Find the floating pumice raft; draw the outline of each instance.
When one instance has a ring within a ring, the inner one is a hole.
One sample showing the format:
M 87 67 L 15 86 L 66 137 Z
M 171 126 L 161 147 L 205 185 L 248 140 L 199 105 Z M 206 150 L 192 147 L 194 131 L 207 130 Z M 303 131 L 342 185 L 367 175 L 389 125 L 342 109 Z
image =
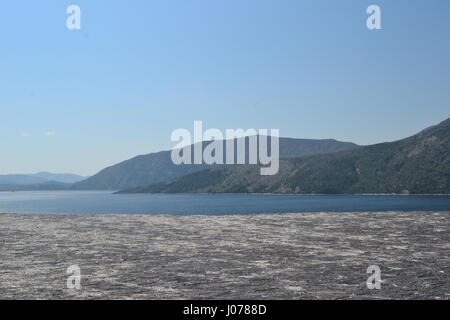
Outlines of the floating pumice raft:
M 82 215 L 0 214 L 0 299 L 277 299 L 450 299 L 450 212 L 387 212 L 323 213 L 210 216 L 153 215 Z M 368 290 L 366 282 L 369 276 L 366 269 L 372 265 L 380 266 L 381 274 L 381 289 Z M 67 268 L 74 265 L 80 268 L 82 286 L 79 290 L 67 288 Z

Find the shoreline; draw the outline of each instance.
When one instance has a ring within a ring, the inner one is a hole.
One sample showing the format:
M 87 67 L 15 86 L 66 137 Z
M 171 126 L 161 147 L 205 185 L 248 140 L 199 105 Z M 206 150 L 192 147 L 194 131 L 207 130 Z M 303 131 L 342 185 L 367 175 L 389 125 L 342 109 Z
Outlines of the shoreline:
M 127 192 L 123 192 L 115 190 L 0 190 L 0 193 L 39 192 L 94 192 L 109 193 L 117 195 L 125 195 L 138 194 L 142 195 L 146 194 L 153 195 L 280 195 L 303 196 L 450 196 L 450 193 L 445 194 L 426 194 L 428 193 L 421 194 L 407 193 L 409 194 L 401 193 L 344 193 L 326 194 L 316 193 L 312 194 L 292 193 L 227 193 L 149 193 Z
M 106 217 L 111 216 L 140 216 L 144 217 L 149 216 L 186 217 L 219 217 L 254 216 L 279 216 L 300 215 L 305 214 L 309 215 L 320 214 L 382 214 L 405 213 L 417 213 L 421 214 L 430 213 L 435 213 L 450 214 L 450 210 L 382 210 L 378 211 L 374 210 L 352 211 L 331 211 L 323 210 L 321 211 L 280 212 L 260 213 L 226 213 L 210 214 L 188 213 L 181 214 L 179 213 L 35 213 L 13 212 L 0 212 L 0 217 L 5 215 L 28 216 L 36 215 L 47 216 L 80 216 L 93 217 L 102 216 Z
M 139 194 L 144 195 L 142 194 L 159 195 L 276 195 L 306 196 L 450 196 L 450 192 L 449 194 L 409 194 L 383 193 L 348 193 L 326 194 L 322 194 L 318 193 L 312 194 L 290 193 L 243 193 L 245 192 L 239 193 L 207 193 L 163 193 L 165 192 L 157 193 L 148 193 L 128 192 L 112 191 L 112 194 L 119 195 Z M 107 190 L 103 190 L 104 192 L 109 191 Z M 101 189 L 96 191 L 102 191 Z M 94 189 L 90 191 L 95 191 Z

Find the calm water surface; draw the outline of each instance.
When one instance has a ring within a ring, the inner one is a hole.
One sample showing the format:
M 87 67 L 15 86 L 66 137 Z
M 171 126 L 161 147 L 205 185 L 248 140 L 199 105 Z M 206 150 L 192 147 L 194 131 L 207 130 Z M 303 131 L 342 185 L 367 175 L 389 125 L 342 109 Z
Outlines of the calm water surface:
M 37 192 L 0 192 L 0 213 L 36 213 L 93 214 L 111 213 L 128 214 L 202 214 L 206 215 L 268 213 L 311 212 L 328 211 L 332 212 L 385 211 L 393 210 L 404 211 L 450 211 L 450 196 L 402 196 L 380 195 L 277 195 L 245 194 L 197 195 L 141 194 L 117 195 L 104 191 L 41 191 Z

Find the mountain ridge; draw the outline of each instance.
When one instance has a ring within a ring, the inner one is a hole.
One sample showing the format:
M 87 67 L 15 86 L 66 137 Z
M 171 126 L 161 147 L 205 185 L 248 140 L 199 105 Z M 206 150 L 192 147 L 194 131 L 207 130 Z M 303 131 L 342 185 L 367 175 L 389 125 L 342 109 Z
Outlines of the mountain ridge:
M 392 142 L 387 142 L 333 153 L 319 154 L 297 158 L 281 159 L 279 173 L 274 176 L 259 176 L 258 165 L 242 165 L 211 168 L 202 171 L 189 174 L 170 181 L 123 191 L 125 193 L 283 193 L 306 194 L 381 193 L 416 194 L 450 194 L 450 118 L 437 125 L 428 128 L 410 137 Z
M 44 171 L 32 174 L 8 174 L 0 175 L 0 191 L 26 191 L 49 190 L 67 190 L 72 183 L 80 181 L 86 178 L 76 174 L 58 173 L 52 173 Z
M 33 174 L 34 176 L 44 178 L 50 181 L 66 183 L 74 183 L 79 182 L 88 178 L 88 177 L 70 173 L 53 173 L 45 171 L 44 171 Z
M 207 168 L 212 166 L 204 164 L 199 165 L 189 164 L 176 165 L 172 163 L 171 154 L 171 150 L 167 150 L 154 153 L 139 155 L 106 168 L 89 178 L 73 185 L 71 189 L 78 190 L 117 190 L 134 188 L 165 181 Z M 322 139 L 318 140 L 310 139 L 280 138 L 280 154 L 286 157 L 301 156 L 305 155 L 331 152 L 359 148 L 360 146 L 350 142 L 343 142 L 332 139 Z M 209 143 L 203 142 L 203 148 Z M 193 144 L 189 147 L 193 148 Z

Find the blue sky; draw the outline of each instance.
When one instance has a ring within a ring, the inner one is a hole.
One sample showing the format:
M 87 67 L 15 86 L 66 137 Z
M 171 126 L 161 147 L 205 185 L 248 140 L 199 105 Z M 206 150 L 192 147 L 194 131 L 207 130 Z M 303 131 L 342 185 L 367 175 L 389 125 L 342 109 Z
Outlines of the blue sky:
M 42 170 L 90 175 L 105 167 L 134 156 L 173 147 L 169 134 L 178 127 L 192 130 L 194 120 L 202 120 L 206 128 L 279 128 L 282 136 L 305 138 L 331 138 L 365 144 L 396 140 L 413 134 L 450 116 L 450 2 L 446 0 L 387 1 L 343 0 L 207 0 L 113 1 L 109 0 L 31 1 L 16 0 L 0 2 L 0 145 L 1 151 L 0 174 L 36 172 Z M 366 8 L 372 4 L 380 5 L 382 12 L 382 30 L 369 31 L 366 27 Z M 81 30 L 68 30 L 66 9 L 71 3 L 81 7 Z

